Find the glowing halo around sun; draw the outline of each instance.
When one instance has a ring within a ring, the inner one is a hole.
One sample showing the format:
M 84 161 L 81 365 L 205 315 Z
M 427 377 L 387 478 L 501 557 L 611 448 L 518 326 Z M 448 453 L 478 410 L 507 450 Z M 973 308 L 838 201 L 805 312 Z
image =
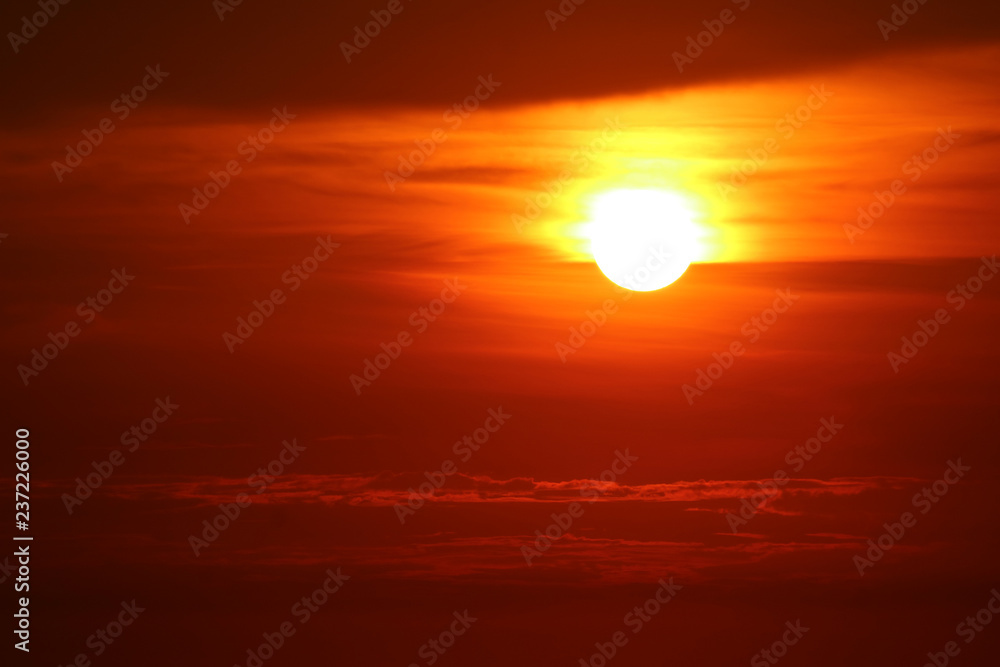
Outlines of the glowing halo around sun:
M 620 286 L 633 291 L 652 291 L 660 289 L 676 281 L 698 256 L 698 233 L 694 214 L 684 197 L 668 191 L 621 189 L 599 195 L 592 204 L 590 222 L 587 226 L 593 258 L 602 272 L 613 282 Z

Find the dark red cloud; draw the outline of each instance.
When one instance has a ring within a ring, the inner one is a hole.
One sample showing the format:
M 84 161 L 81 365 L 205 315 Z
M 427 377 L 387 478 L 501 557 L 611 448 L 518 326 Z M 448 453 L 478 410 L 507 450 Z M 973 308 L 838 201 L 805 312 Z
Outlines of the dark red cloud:
M 148 13 L 145 7 L 117 0 L 69 4 L 16 54 L 10 48 L 3 61 L 5 84 L 17 101 L 3 109 L 7 119 L 31 123 L 81 105 L 105 106 L 139 82 L 147 65 L 161 64 L 170 77 L 154 92 L 156 104 L 252 114 L 282 103 L 299 108 L 332 106 L 425 105 L 443 108 L 473 93 L 478 76 L 492 74 L 503 83 L 494 102 L 503 105 L 687 87 L 718 81 L 771 77 L 843 65 L 901 51 L 997 41 L 998 8 L 993 4 L 969 0 L 927 3 L 886 42 L 876 22 L 892 15 L 892 4 L 851 0 L 833 3 L 790 4 L 767 0 L 737 3 L 714 0 L 677 4 L 631 0 L 624 2 L 588 1 L 553 30 L 544 12 L 557 9 L 558 1 L 530 0 L 474 7 L 459 1 L 427 2 L 403 0 L 403 10 L 348 64 L 338 45 L 353 38 L 354 28 L 373 20 L 369 12 L 383 10 L 381 4 L 355 0 L 333 4 L 301 0 L 274 7 L 244 2 L 220 21 L 210 1 L 184 0 Z M 682 74 L 671 56 L 729 7 L 737 17 Z M 1 23 L 6 31 L 20 24 L 22 15 L 38 10 L 35 3 L 24 1 L 6 5 Z

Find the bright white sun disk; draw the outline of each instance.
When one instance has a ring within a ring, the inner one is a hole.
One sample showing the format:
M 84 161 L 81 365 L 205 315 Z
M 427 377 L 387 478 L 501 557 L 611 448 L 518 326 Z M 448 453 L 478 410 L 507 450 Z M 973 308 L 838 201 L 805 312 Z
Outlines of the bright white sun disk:
M 591 221 L 588 227 L 591 243 L 591 252 L 599 268 L 610 280 L 627 289 L 637 291 L 651 291 L 660 289 L 676 281 L 698 255 L 697 228 L 694 221 L 695 215 L 684 198 L 678 194 L 659 190 L 616 190 L 601 195 L 594 201 L 591 211 Z

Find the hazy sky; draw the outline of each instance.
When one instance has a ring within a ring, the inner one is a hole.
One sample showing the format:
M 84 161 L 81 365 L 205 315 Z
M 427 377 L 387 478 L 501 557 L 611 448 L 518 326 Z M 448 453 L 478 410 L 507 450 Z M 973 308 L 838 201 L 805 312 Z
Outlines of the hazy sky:
M 480 619 L 440 660 L 440 665 L 578 665 L 670 576 L 684 588 L 614 659 L 615 665 L 746 663 L 798 618 L 811 629 L 782 664 L 917 664 L 955 637 L 955 624 L 984 606 L 996 581 L 996 477 L 998 283 L 986 281 L 997 249 L 998 43 L 996 5 L 929 0 L 885 39 L 892 3 L 586 2 L 555 23 L 556 1 L 483 4 L 410 0 L 348 63 L 341 46 L 386 3 L 243 3 L 222 14 L 205 0 L 159 7 L 119 2 L 71 2 L 1 62 L 7 99 L 0 139 L 2 305 L 9 427 L 32 431 L 39 660 L 66 665 L 84 651 L 98 664 L 236 664 L 337 566 L 352 578 L 267 664 L 429 665 L 418 650 L 465 609 Z M 682 193 L 698 214 L 699 260 L 676 283 L 655 293 L 617 290 L 592 262 L 584 232 L 593 198 L 623 187 Z M 149 610 L 98 658 L 86 640 L 133 597 Z M 917 517 L 898 544 L 860 577 L 855 558 L 907 510 Z M 195 549 L 190 538 L 243 492 L 253 500 L 215 541 Z M 575 501 L 584 508 L 571 529 L 527 564 L 524 551 Z M 725 10 L 734 18 L 682 71 L 673 55 Z M 744 523 L 733 524 L 743 500 L 780 472 L 792 479 Z M 124 460 L 81 505 L 65 498 L 116 451 Z M 168 399 L 179 406 L 132 451 L 122 437 Z M 448 461 L 455 467 L 439 490 L 411 515 L 400 507 Z M 990 627 L 954 660 L 988 665 L 1000 641 Z M 971 468 L 936 501 L 913 499 L 959 463 Z M 32 357 L 75 322 L 80 332 L 33 374 Z M 903 364 L 891 358 L 943 308 L 933 335 Z M 4 8 L 0 25 L 13 31 L 37 6 L 20 0 Z M 302 447 L 271 481 L 259 475 L 293 441 Z M 78 164 L 66 152 L 91 136 L 101 140 Z M 129 104 L 119 98 L 145 81 L 145 99 Z M 265 310 L 249 337 L 239 321 Z M 596 334 L 580 339 L 581 325 L 597 318 Z M 825 442 L 806 459 L 801 450 L 814 437 Z M 135 276 L 119 290 L 113 271 Z

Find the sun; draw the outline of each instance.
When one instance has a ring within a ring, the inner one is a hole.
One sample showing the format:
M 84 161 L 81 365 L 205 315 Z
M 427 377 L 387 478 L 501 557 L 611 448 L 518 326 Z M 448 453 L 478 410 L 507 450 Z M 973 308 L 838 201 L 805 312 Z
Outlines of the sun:
M 596 197 L 592 204 L 590 222 L 587 227 L 590 239 L 592 256 L 603 273 L 617 285 L 633 291 L 652 291 L 660 289 L 676 281 L 698 256 L 698 236 L 694 213 L 684 197 L 676 193 L 660 190 L 621 189 L 608 192 Z

